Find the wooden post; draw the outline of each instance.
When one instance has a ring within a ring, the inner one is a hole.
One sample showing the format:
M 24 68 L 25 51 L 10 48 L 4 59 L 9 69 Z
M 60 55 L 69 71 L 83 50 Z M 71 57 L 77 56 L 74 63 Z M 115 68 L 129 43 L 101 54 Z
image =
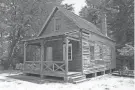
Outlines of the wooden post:
M 24 56 L 23 69 L 23 75 L 24 73 L 25 75 L 24 70 L 26 59 L 26 50 L 27 44 L 28 43 L 24 42 Z
M 103 73 L 103 75 L 107 74 L 104 72 L 107 70 L 104 70 Z
M 97 76 L 97 72 L 95 72 L 95 78 Z
M 111 67 L 109 70 L 109 74 L 111 74 Z
M 43 67 L 44 55 L 44 41 L 41 41 L 41 62 L 40 73 L 40 77 L 43 78 Z
M 65 54 L 66 60 L 65 58 L 66 70 L 64 79 L 67 83 L 68 81 L 68 38 L 66 36 L 65 40 L 66 44 L 66 56 Z
M 83 68 L 84 62 L 83 61 L 83 57 L 82 44 L 82 31 L 80 29 L 79 39 L 80 37 L 80 55 L 81 53 L 80 57 L 82 62 L 81 68 L 82 70 L 82 74 L 84 74 L 83 72 Z

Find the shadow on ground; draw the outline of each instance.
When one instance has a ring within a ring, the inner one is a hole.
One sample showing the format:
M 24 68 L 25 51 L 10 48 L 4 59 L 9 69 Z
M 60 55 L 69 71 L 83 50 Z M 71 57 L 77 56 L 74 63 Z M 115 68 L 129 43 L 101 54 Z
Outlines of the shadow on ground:
M 22 72 L 19 70 L 2 70 L 1 69 L 0 74 L 18 74 Z
M 49 83 L 47 84 L 52 83 L 62 83 L 60 84 L 64 83 L 62 84 L 66 83 L 60 78 L 53 77 L 49 77 L 49 76 L 42 79 L 37 75 L 28 75 L 30 76 L 26 75 L 20 74 L 19 75 L 15 75 L 5 76 L 11 79 L 15 79 L 24 81 L 33 83 L 40 84 Z

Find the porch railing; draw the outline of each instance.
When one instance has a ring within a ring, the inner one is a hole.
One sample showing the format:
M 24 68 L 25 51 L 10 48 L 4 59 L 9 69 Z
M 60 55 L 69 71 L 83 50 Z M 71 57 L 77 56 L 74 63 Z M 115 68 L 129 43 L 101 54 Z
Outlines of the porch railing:
M 40 61 L 25 61 L 24 68 L 24 70 L 34 71 L 38 71 L 39 72 L 41 68 L 40 69 L 41 65 Z
M 64 72 L 65 74 L 66 68 L 65 66 L 66 66 L 64 61 L 44 61 L 43 64 L 43 71 L 47 71 L 56 72 Z

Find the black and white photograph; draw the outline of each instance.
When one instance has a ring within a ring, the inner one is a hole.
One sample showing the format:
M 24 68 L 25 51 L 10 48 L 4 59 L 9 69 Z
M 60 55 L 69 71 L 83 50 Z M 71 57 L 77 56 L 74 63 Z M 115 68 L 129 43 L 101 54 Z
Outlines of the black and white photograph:
M 0 0 L 0 90 L 135 90 L 134 67 L 134 25 L 134 10 L 135 12 L 134 4 L 135 0 Z

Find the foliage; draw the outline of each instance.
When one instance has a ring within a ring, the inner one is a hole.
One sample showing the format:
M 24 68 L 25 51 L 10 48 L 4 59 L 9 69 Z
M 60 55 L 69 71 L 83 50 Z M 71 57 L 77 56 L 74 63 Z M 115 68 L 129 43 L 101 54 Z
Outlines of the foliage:
M 113 0 L 86 0 L 86 4 L 88 5 L 83 8 L 82 9 L 80 12 L 80 16 L 89 21 L 96 25 L 97 25 L 97 27 L 101 28 L 101 22 L 103 14 L 107 14 L 107 15 L 112 13 L 116 13 L 118 11 L 116 9 L 110 8 L 112 1 Z
M 113 3 L 113 7 L 111 8 L 116 8 L 119 12 L 111 16 L 113 17 L 109 19 L 111 20 L 108 22 L 110 30 L 112 31 L 112 33 L 114 36 L 117 42 L 117 44 L 123 45 L 127 43 L 132 43 L 133 46 L 134 38 L 133 40 L 134 34 L 133 36 L 134 28 L 134 16 L 133 18 L 134 14 L 133 12 L 134 6 L 133 0 L 114 0 Z
M 113 7 L 111 8 L 116 8 L 119 12 L 113 15 L 112 14 L 109 23 L 108 21 L 109 28 L 116 40 L 117 45 L 116 48 L 118 52 L 117 59 L 118 61 L 119 59 L 122 65 L 122 66 L 126 66 L 130 69 L 133 69 L 134 65 L 134 48 L 133 46 L 134 40 L 133 36 L 134 38 L 134 20 L 133 13 L 134 15 L 133 11 L 134 7 L 133 0 L 114 0 L 113 3 Z
M 43 24 L 49 15 L 50 12 L 47 5 L 53 3 L 59 4 L 64 0 L 0 0 L 0 51 L 0 59 L 3 60 L 4 60 L 4 66 L 8 67 L 11 63 L 13 67 L 14 65 L 15 67 L 15 63 L 23 62 L 23 43 L 20 41 L 23 39 L 34 37 L 36 37 Z M 70 5 L 68 6 L 71 7 Z M 70 9 L 72 8 L 68 8 Z M 5 65 L 6 64 L 8 65 Z
M 62 4 L 61 6 L 70 11 L 74 12 L 74 8 L 73 5 L 75 4 L 63 4 L 65 5 Z
M 132 56 L 133 58 L 134 52 L 134 47 L 131 45 L 126 44 L 125 46 L 120 49 L 118 49 L 119 54 L 122 56 Z
M 102 13 L 105 13 L 107 16 L 107 20 L 108 36 L 110 36 L 116 40 L 117 58 L 119 60 L 122 62 L 129 61 L 130 64 L 134 64 L 133 63 L 134 58 L 133 60 L 134 49 L 133 45 L 134 41 L 134 15 L 133 11 L 134 7 L 134 3 L 132 2 L 135 0 L 86 0 L 87 6 L 83 7 L 80 13 L 80 16 L 89 21 L 93 23 L 99 27 L 100 29 L 101 20 L 102 16 L 101 18 Z
M 0 23 L 1 29 L 0 27 L 1 33 L 0 31 L 1 35 L 0 41 L 1 39 L 1 44 L 2 48 L 6 48 L 7 52 L 7 55 L 5 55 L 2 51 L 1 53 L 1 57 L 2 59 L 4 54 L 7 58 L 7 61 L 11 64 L 13 64 L 14 60 L 20 56 L 22 56 L 23 52 L 19 52 L 23 46 L 19 44 L 23 43 L 20 41 L 25 38 L 35 37 L 41 28 L 44 22 L 48 15 L 48 11 L 46 9 L 46 0 L 24 0 L 1 0 L 0 3 Z M 3 44 L 4 41 L 8 43 L 8 46 L 4 46 L 7 44 Z M 4 28 L 5 27 L 7 28 Z

